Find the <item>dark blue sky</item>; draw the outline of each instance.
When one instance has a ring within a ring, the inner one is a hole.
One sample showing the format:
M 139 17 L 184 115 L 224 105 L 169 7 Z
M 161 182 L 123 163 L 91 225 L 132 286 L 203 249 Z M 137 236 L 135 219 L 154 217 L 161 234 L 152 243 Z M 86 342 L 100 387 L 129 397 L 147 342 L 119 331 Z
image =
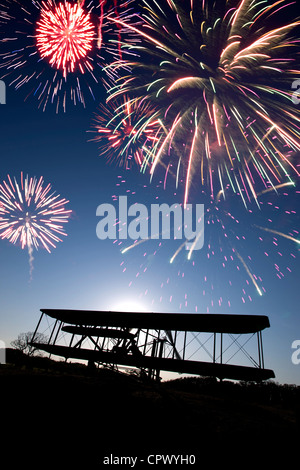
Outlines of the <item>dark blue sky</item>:
M 125 242 L 100 241 L 96 236 L 96 209 L 99 204 L 112 201 L 112 195 L 128 195 L 132 203 L 181 202 L 180 190 L 175 197 L 172 181 L 164 192 L 159 176 L 149 184 L 149 178 L 140 174 L 137 169 L 126 171 L 109 165 L 98 156 L 97 144 L 89 141 L 92 116 L 97 106 L 92 102 L 85 108 L 72 108 L 65 114 L 55 114 L 51 108 L 45 112 L 38 110 L 34 101 L 24 103 L 22 93 L 8 89 L 7 104 L 1 106 L 1 135 L 0 144 L 1 166 L 1 181 L 8 175 L 19 177 L 21 171 L 31 176 L 43 176 L 46 183 L 50 182 L 55 191 L 70 200 L 69 206 L 74 212 L 66 228 L 67 236 L 49 255 L 43 248 L 34 253 L 33 280 L 29 281 L 28 252 L 2 239 L 0 244 L 1 296 L 1 338 L 8 345 L 20 332 L 34 330 L 41 308 L 114 309 L 131 305 L 151 311 L 190 312 L 208 312 L 267 314 L 272 327 L 264 333 L 266 366 L 275 370 L 277 381 L 300 384 L 299 367 L 291 363 L 291 343 L 300 336 L 299 297 L 299 263 L 289 256 L 289 252 L 298 253 L 295 244 L 282 238 L 278 240 L 283 256 L 282 264 L 285 277 L 279 280 L 274 265 L 278 257 L 272 246 L 272 236 L 263 233 L 264 240 L 261 248 L 257 242 L 257 234 L 251 234 L 248 215 L 239 202 L 227 202 L 227 206 L 239 221 L 237 235 L 243 234 L 248 239 L 239 247 L 243 250 L 242 257 L 249 251 L 251 272 L 261 276 L 266 292 L 260 297 L 242 264 L 238 272 L 234 262 L 223 270 L 218 256 L 219 234 L 217 228 L 206 232 L 205 245 L 202 253 L 196 253 L 190 262 L 186 262 L 186 254 L 183 250 L 172 265 L 168 261 L 179 245 L 173 241 L 154 240 L 146 242 L 122 255 L 121 249 L 130 244 Z M 283 208 L 296 209 L 295 193 L 279 200 Z M 284 232 L 290 224 L 291 218 L 282 210 L 278 229 Z M 235 227 L 228 223 L 229 245 L 222 248 L 226 251 L 237 243 L 234 233 Z M 268 213 L 263 212 L 257 220 L 259 225 Z M 285 270 L 286 265 L 292 267 L 292 274 Z M 198 202 L 208 202 L 199 195 Z M 207 259 L 207 252 L 216 254 Z M 270 252 L 268 258 L 262 254 L 266 251 Z M 222 296 L 222 304 L 217 303 Z
M 7 88 L 7 104 L 0 106 L 0 181 L 6 179 L 8 174 L 19 179 L 21 171 L 30 176 L 43 177 L 46 184 L 50 183 L 55 191 L 70 201 L 68 206 L 74 213 L 65 228 L 68 235 L 50 254 L 43 249 L 34 252 L 33 276 L 30 282 L 28 252 L 0 238 L 0 339 L 8 345 L 20 332 L 33 331 L 38 320 L 41 308 L 108 309 L 142 309 L 146 311 L 261 314 L 269 316 L 271 328 L 264 332 L 265 366 L 274 370 L 278 381 L 300 384 L 300 366 L 292 363 L 292 341 L 300 339 L 299 247 L 294 242 L 253 227 L 268 226 L 268 219 L 272 219 L 273 228 L 284 233 L 300 230 L 298 216 L 290 212 L 299 210 L 299 187 L 281 190 L 279 198 L 269 193 L 263 198 L 260 212 L 254 202 L 249 215 L 238 198 L 230 197 L 220 204 L 220 211 L 205 229 L 205 244 L 203 250 L 194 253 L 192 260 L 187 261 L 187 254 L 183 249 L 171 265 L 169 260 L 180 245 L 178 241 L 149 240 L 122 255 L 122 249 L 129 246 L 130 242 L 100 241 L 96 235 L 96 209 L 99 204 L 113 202 L 113 196 L 127 195 L 131 203 L 181 203 L 184 194 L 181 187 L 175 195 L 174 181 L 169 179 L 164 190 L 164 173 L 157 172 L 151 183 L 148 176 L 140 174 L 137 168 L 127 171 L 110 165 L 98 155 L 97 143 L 89 142 L 92 119 L 104 89 L 99 85 L 96 101 L 88 100 L 87 108 L 69 106 L 67 112 L 57 114 L 50 104 L 44 112 L 38 109 L 37 100 L 32 97 L 24 103 L 25 91 Z M 210 209 L 210 202 L 197 187 L 191 202 L 203 203 Z M 224 225 L 225 229 L 216 220 L 217 215 Z M 263 295 L 259 295 L 253 279 Z

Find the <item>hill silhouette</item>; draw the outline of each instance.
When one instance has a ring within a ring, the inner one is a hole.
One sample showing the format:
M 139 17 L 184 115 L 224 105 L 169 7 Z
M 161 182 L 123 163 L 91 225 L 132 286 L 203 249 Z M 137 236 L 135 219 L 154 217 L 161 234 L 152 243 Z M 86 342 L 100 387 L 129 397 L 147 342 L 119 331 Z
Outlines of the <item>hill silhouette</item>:
M 8 413 L 2 415 L 4 437 L 2 457 L 6 456 L 11 465 L 33 461 L 53 465 L 57 468 L 63 468 L 65 464 L 79 466 L 81 461 L 87 469 L 95 465 L 102 467 L 104 456 L 138 456 L 145 460 L 149 454 L 195 454 L 198 463 L 209 456 L 215 462 L 219 459 L 224 462 L 240 452 L 249 458 L 265 459 L 269 464 L 282 451 L 288 459 L 298 447 L 300 432 L 300 387 L 293 385 L 280 385 L 271 381 L 258 384 L 225 381 L 219 382 L 211 378 L 187 377 L 159 383 L 146 381 L 134 374 L 123 373 L 105 368 L 91 369 L 82 364 L 67 363 L 43 357 L 28 357 L 16 350 L 7 350 L 7 364 L 0 366 L 2 409 Z M 134 467 L 149 466 L 146 461 Z

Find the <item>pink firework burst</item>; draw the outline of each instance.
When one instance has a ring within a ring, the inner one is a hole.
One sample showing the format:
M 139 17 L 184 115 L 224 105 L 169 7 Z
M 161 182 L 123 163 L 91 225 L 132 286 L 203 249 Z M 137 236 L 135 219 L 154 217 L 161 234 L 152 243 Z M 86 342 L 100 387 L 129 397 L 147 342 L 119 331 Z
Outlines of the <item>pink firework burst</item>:
M 72 211 L 66 210 L 65 206 L 69 201 L 54 193 L 50 184 L 44 186 L 43 178 L 28 177 L 24 178 L 21 171 L 20 183 L 10 177 L 0 185 L 0 238 L 5 239 L 14 244 L 20 243 L 23 250 L 26 246 L 29 254 L 30 274 L 32 273 L 33 248 L 38 249 L 41 245 L 50 253 L 52 248 L 56 248 L 56 243 L 62 241 L 61 236 L 66 236 L 63 225 L 67 223 Z

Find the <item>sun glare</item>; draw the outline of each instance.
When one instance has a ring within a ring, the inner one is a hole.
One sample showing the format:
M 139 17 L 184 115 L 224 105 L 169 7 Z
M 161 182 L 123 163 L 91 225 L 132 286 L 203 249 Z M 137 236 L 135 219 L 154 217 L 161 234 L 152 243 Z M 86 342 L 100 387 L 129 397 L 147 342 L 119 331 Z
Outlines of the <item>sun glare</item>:
M 124 300 L 124 301 L 117 302 L 119 303 L 113 305 L 111 309 L 113 311 L 132 312 L 145 312 L 147 311 L 146 307 L 142 304 L 134 300 Z

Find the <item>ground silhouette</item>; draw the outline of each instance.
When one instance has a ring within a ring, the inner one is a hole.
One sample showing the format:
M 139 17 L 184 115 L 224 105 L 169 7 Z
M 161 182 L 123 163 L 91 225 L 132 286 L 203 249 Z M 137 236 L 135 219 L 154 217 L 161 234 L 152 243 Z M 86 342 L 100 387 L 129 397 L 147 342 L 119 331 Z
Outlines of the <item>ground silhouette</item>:
M 7 364 L 0 366 L 0 375 L 2 406 L 7 413 L 2 415 L 2 426 L 5 431 L 2 450 L 11 465 L 39 462 L 43 465 L 32 468 L 42 468 L 50 463 L 61 469 L 67 464 L 81 469 L 81 462 L 87 468 L 102 467 L 105 456 L 137 456 L 145 460 L 149 454 L 194 454 L 199 464 L 209 457 L 215 464 L 219 458 L 223 463 L 242 454 L 247 462 L 249 458 L 270 464 L 273 457 L 275 462 L 280 452 L 284 453 L 286 463 L 298 446 L 300 431 L 299 423 L 300 387 L 293 385 L 280 385 L 272 381 L 259 384 L 225 381 L 221 383 L 211 378 L 189 377 L 158 383 L 148 381 L 133 374 L 127 374 L 103 368 L 96 369 L 80 364 L 73 364 L 42 357 L 29 357 L 16 350 L 7 350 Z M 147 462 L 139 462 L 135 467 L 148 466 Z

